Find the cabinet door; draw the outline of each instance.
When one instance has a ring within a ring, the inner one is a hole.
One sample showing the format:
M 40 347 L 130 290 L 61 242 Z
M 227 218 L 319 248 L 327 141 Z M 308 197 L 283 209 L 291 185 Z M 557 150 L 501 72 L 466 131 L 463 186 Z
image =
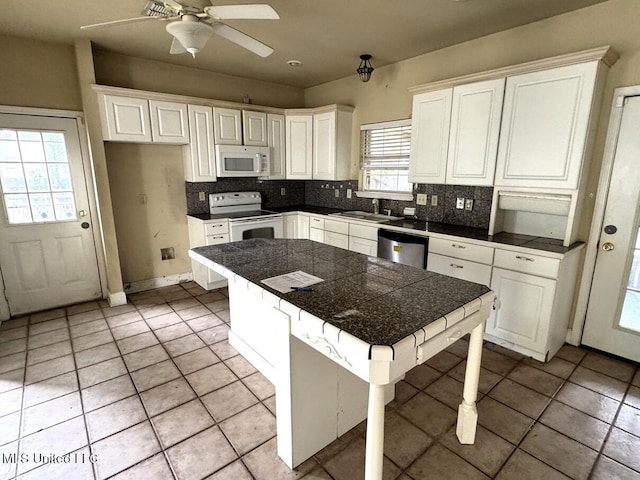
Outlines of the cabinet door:
M 409 172 L 409 181 L 415 183 L 445 183 L 447 155 L 451 115 L 453 89 L 442 90 L 415 95 L 413 99 L 411 144 Z
M 496 185 L 575 189 L 578 185 L 589 127 L 598 62 L 590 62 L 526 74 L 507 78 L 496 174 Z
M 284 115 L 274 114 L 267 114 L 267 135 L 268 141 L 267 145 L 271 148 L 271 155 L 269 179 L 285 179 L 286 173 L 285 144 L 285 119 Z
M 313 115 L 288 115 L 286 118 L 286 179 L 312 179 L 312 169 Z
M 336 180 L 335 170 L 336 164 L 336 112 L 328 112 L 320 114 L 313 115 L 313 179 L 326 180 Z
M 505 78 L 459 86 L 453 89 L 451 124 L 449 139 L 446 178 L 446 183 L 454 185 L 481 185 L 492 186 L 494 177 L 504 93 Z
M 221 108 L 213 108 L 214 118 L 215 144 L 236 145 L 242 145 L 241 110 Z
M 188 118 L 187 105 L 178 103 L 150 100 L 149 103 L 151 122 L 152 139 L 154 143 L 181 144 L 189 144 Z
M 325 239 L 324 234 L 325 234 L 324 230 L 316 228 L 310 228 L 309 231 L 309 239 L 315 241 L 319 242 L 324 243 Z
M 356 237 L 350 236 L 349 239 L 349 250 L 359 253 L 371 256 L 377 256 L 377 240 L 374 240 Z
M 152 140 L 148 100 L 128 97 L 124 97 L 108 95 L 102 95 L 101 110 L 103 115 L 102 122 L 104 140 L 144 143 L 150 143 Z
M 345 234 L 328 231 L 324 230 L 324 243 L 337 247 L 345 249 L 349 249 L 349 237 Z
M 492 311 L 486 326 L 486 333 L 513 343 L 520 346 L 541 353 L 544 357 L 556 285 L 556 281 L 549 279 L 497 268 L 493 268 L 491 284 L 491 288 L 496 294 L 498 298 L 497 309 Z
M 299 239 L 310 239 L 310 217 L 306 215 L 297 214 L 297 219 L 298 223 L 297 228 L 297 234 Z
M 184 153 L 185 179 L 190 182 L 210 182 L 216 180 L 215 159 L 213 124 L 213 112 L 211 107 L 188 105 L 189 122 L 190 142 Z
M 242 111 L 242 122 L 244 145 L 259 146 L 268 146 L 267 129 L 267 114 L 263 112 Z
M 290 239 L 294 239 L 298 238 L 297 233 L 297 228 L 298 224 L 297 219 L 297 215 L 284 215 L 284 238 Z

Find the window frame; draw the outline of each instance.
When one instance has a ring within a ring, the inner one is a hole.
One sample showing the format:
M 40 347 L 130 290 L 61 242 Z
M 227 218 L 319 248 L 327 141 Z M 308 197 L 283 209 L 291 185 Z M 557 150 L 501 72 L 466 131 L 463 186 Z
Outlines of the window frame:
M 360 171 L 362 182 L 362 191 L 358 191 L 358 196 L 374 198 L 386 198 L 403 197 L 397 199 L 409 199 L 412 195 L 414 185 L 409 181 L 410 188 L 403 190 L 396 189 L 390 190 L 372 189 L 366 185 L 367 175 L 367 162 L 377 158 L 375 156 L 367 154 L 369 146 L 367 142 L 366 132 L 375 130 L 396 129 L 402 129 L 396 135 L 407 135 L 406 139 L 401 141 L 397 138 L 391 140 L 392 155 L 380 155 L 377 159 L 378 162 L 395 162 L 396 164 L 403 164 L 398 170 L 402 170 L 406 169 L 408 175 L 411 139 L 411 118 L 366 124 L 360 125 Z M 397 153 L 393 152 L 393 148 L 397 146 L 399 150 L 405 150 L 407 153 Z M 384 148 L 381 143 L 379 146 Z

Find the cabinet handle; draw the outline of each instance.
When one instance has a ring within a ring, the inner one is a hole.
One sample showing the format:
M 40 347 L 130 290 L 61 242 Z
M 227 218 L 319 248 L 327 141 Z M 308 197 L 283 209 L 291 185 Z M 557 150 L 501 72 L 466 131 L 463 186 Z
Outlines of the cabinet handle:
M 534 262 L 536 260 L 532 259 L 534 258 L 528 257 L 518 255 L 514 258 L 521 260 L 530 262 Z
M 449 265 L 454 268 L 462 269 L 465 268 L 461 265 L 455 264 L 454 265 L 453 263 Z
M 466 246 L 453 243 L 453 244 L 450 245 L 454 248 L 463 249 L 467 248 L 466 247 Z

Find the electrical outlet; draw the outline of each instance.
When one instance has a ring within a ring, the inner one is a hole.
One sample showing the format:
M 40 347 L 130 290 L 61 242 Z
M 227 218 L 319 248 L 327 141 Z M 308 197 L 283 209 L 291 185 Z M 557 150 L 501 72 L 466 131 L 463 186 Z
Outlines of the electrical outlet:
M 419 205 L 426 205 L 427 203 L 427 195 L 425 194 L 417 194 L 416 197 L 416 203 Z
M 205 192 L 198 192 L 198 196 L 199 200 L 200 201 L 202 202 L 206 200 L 206 197 Z
M 334 188 L 334 196 L 336 197 L 340 197 L 340 190 L 336 188 Z
M 352 188 L 351 190 L 350 188 L 346 190 L 346 197 L 347 199 L 351 199 L 352 197 Z
M 138 197 L 139 204 L 144 205 L 147 203 L 147 198 L 145 194 L 139 194 Z
M 161 257 L 162 261 L 167 260 L 175 259 L 175 252 L 173 247 L 169 247 L 165 248 L 161 248 Z
M 280 190 L 280 194 L 281 196 L 285 196 L 286 195 L 286 191 L 285 187 L 282 187 Z
M 458 197 L 456 201 L 456 209 L 464 209 L 465 207 L 465 198 L 461 197 Z
M 474 200 L 472 199 L 466 199 L 465 202 L 465 210 L 470 211 L 474 210 L 473 209 L 473 206 Z
M 434 207 L 438 205 L 438 196 L 434 194 L 434 195 L 431 196 L 431 206 L 435 206 Z

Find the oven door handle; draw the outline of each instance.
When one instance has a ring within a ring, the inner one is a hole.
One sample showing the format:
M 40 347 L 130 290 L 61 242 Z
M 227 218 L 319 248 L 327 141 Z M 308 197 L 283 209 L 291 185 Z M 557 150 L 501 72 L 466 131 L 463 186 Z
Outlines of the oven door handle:
M 231 225 L 246 224 L 260 222 L 267 222 L 275 219 L 279 219 L 283 217 L 281 216 L 270 216 L 268 217 L 257 218 L 251 219 L 235 219 L 230 221 Z

